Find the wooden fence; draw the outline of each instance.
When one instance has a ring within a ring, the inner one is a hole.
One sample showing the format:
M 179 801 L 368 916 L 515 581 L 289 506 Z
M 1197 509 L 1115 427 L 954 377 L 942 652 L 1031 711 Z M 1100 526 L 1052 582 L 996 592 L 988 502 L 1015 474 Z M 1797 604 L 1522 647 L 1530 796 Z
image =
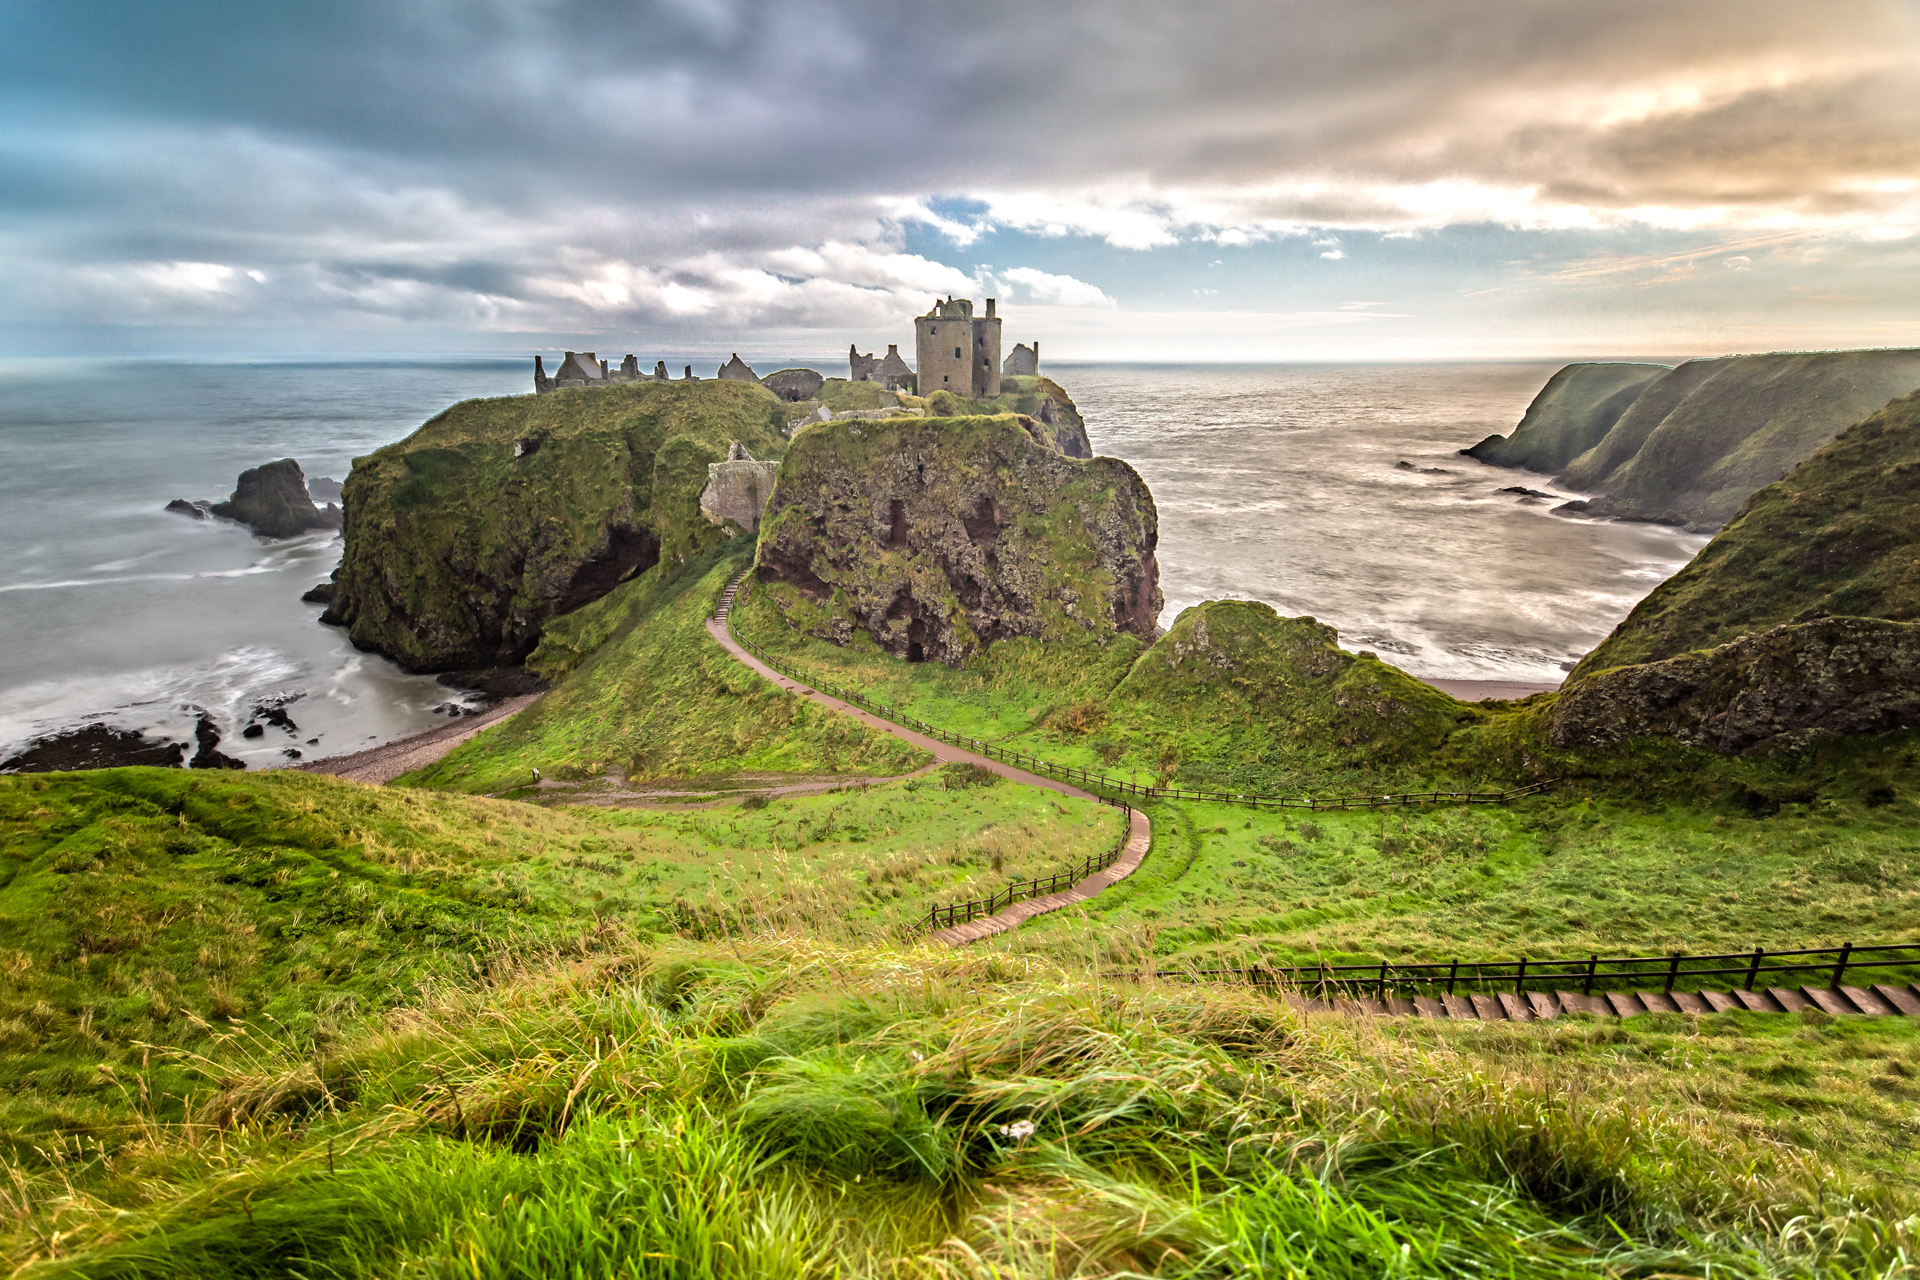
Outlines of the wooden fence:
M 1112 866 L 1124 852 L 1131 835 L 1132 806 L 1097 796 L 1100 803 L 1111 804 L 1123 811 L 1127 821 L 1115 846 L 1103 855 L 1090 855 L 1078 864 L 1059 872 L 1025 881 L 1015 881 L 986 898 L 930 908 L 924 923 L 925 928 L 932 930 L 987 917 L 1017 901 L 1027 900 L 1069 888 L 1083 878 Z
M 1321 995 L 1376 993 L 1382 1000 L 1391 992 L 1413 989 L 1440 990 L 1452 995 L 1461 987 L 1482 991 L 1573 990 L 1591 996 L 1596 989 L 1641 990 L 1657 987 L 1665 992 L 1698 989 L 1704 980 L 1714 979 L 1752 991 L 1765 975 L 1811 974 L 1837 989 L 1850 971 L 1920 968 L 1920 943 L 1857 946 L 1850 942 L 1836 948 L 1696 954 L 1548 959 L 1523 957 L 1490 961 L 1393 962 L 1271 967 L 1156 970 L 1155 977 L 1170 980 L 1214 980 L 1283 987 Z

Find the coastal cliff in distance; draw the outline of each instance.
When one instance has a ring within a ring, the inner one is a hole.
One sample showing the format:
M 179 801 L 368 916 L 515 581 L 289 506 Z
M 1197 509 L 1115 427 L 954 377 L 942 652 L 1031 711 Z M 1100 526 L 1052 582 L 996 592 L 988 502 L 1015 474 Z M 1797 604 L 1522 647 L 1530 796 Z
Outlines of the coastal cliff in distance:
M 1145 484 L 1128 464 L 1112 458 L 1076 459 L 1063 454 L 1050 425 L 1022 415 L 839 421 L 806 428 L 792 442 L 762 525 L 756 566 L 794 627 L 845 646 L 859 630 L 896 657 L 956 663 L 1002 638 L 1068 636 L 1101 638 L 1124 632 L 1152 640 L 1163 603 L 1156 560 L 1157 512 Z
M 1920 350 L 1865 351 L 1750 355 L 1691 361 L 1660 374 L 1656 365 L 1570 365 L 1549 382 L 1511 437 L 1490 437 L 1464 452 L 1489 463 L 1556 474 L 1558 485 L 1598 495 L 1574 510 L 1587 514 L 1674 524 L 1706 532 L 1723 526 L 1754 491 L 1778 479 L 1849 426 L 1920 386 Z
M 724 460 L 733 441 L 761 458 L 778 457 L 785 447 L 782 401 L 754 383 L 717 381 L 636 384 L 461 402 L 432 419 L 407 439 L 357 460 L 344 486 L 345 547 L 324 620 L 346 626 L 354 643 L 422 672 L 518 665 L 539 642 L 546 621 L 598 600 L 623 581 L 661 561 L 674 565 L 729 536 L 698 511 L 710 464 Z

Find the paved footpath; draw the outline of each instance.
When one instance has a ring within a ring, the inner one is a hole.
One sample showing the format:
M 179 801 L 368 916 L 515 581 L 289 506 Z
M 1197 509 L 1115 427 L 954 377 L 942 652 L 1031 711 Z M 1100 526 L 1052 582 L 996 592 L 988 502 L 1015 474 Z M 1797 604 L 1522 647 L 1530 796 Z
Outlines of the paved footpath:
M 966 750 L 900 726 L 781 674 L 746 651 L 728 632 L 725 620 L 734 594 L 731 589 L 717 616 L 706 621 L 707 630 L 734 658 L 784 690 L 851 717 L 872 728 L 893 735 L 933 754 L 938 761 L 975 764 L 1007 779 L 1081 799 L 1098 799 L 1087 791 Z M 1088 876 L 1065 890 L 1014 904 L 991 916 L 940 930 L 929 935 L 933 941 L 949 946 L 961 946 L 1014 928 L 1032 918 L 1087 900 L 1128 876 L 1141 864 L 1151 845 L 1151 825 L 1145 814 L 1133 809 L 1127 843 L 1119 859 L 1107 869 Z

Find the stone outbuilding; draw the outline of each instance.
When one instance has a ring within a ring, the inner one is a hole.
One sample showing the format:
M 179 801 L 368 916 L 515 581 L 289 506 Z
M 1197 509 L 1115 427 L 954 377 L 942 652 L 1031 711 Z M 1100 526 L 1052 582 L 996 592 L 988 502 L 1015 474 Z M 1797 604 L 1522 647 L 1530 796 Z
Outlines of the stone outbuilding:
M 800 368 L 778 370 L 760 380 L 762 385 L 785 401 L 796 402 L 811 399 L 823 386 L 825 378 L 815 370 Z
M 740 359 L 737 353 L 733 353 L 728 362 L 720 367 L 716 376 L 722 380 L 734 380 L 759 383 L 760 379 L 748 365 Z
M 1038 340 L 1031 345 L 1018 344 L 1006 358 L 1002 366 L 1002 374 L 1006 376 L 1038 376 L 1039 372 Z

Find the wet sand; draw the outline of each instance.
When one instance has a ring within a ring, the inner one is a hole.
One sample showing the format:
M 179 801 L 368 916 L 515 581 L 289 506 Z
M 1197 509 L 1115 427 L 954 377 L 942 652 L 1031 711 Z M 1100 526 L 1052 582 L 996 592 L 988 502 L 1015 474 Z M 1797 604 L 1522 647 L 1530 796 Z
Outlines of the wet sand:
M 476 734 L 527 707 L 541 695 L 529 694 L 505 700 L 476 715 L 464 716 L 448 724 L 366 750 L 309 761 L 296 766 L 300 770 L 331 775 L 374 784 L 384 784 L 405 773 L 430 765 Z
M 1484 680 L 1424 679 L 1423 682 L 1462 701 L 1508 700 L 1521 699 L 1536 693 L 1554 691 L 1561 686 L 1557 683 L 1533 683 L 1517 681 Z

